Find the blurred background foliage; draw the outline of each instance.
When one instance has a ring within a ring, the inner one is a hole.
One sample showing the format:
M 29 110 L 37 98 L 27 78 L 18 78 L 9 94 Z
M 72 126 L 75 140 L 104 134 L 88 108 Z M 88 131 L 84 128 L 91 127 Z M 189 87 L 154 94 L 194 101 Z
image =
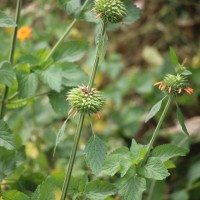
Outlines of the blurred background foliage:
M 191 84 L 195 91 L 192 96 L 184 95 L 179 98 L 179 104 L 185 116 L 187 126 L 191 136 L 188 140 L 181 132 L 180 127 L 176 125 L 176 117 L 173 105 L 166 119 L 157 144 L 173 142 L 177 144 L 182 143 L 190 148 L 190 152 L 186 157 L 177 159 L 177 169 L 171 171 L 171 176 L 165 181 L 157 181 L 153 199 L 199 200 L 200 194 L 200 146 L 200 104 L 200 34 L 200 0 L 136 0 L 136 5 L 142 9 L 142 16 L 134 25 L 128 26 L 124 25 L 110 26 L 108 33 L 108 50 L 104 61 L 100 65 L 95 82 L 97 88 L 104 91 L 107 99 L 107 103 L 100 120 L 92 116 L 95 133 L 105 140 L 110 151 L 123 145 L 130 146 L 131 139 L 135 138 L 140 143 L 146 144 L 152 133 L 159 118 L 159 114 L 152 120 L 146 124 L 144 122 L 145 116 L 156 101 L 162 98 L 163 94 L 153 87 L 153 83 L 162 80 L 165 74 L 173 72 L 173 67 L 169 57 L 169 47 L 171 46 L 175 49 L 180 61 L 187 59 L 185 65 L 192 71 Z M 15 109 L 10 104 L 10 109 L 6 116 L 9 126 L 14 130 L 18 153 L 14 159 L 18 167 L 12 172 L 10 176 L 2 181 L 1 186 L 2 191 L 13 189 L 27 193 L 34 191 L 45 179 L 50 174 L 59 186 L 55 194 L 60 197 L 60 189 L 72 145 L 74 132 L 77 120 L 68 121 L 66 133 L 62 142 L 58 147 L 54 158 L 52 154 L 55 143 L 56 135 L 67 115 L 68 105 L 62 98 L 66 95 L 67 89 L 61 92 L 53 91 L 49 92 L 45 86 L 38 84 L 38 94 L 47 94 L 39 96 L 24 106 Z M 15 59 L 22 69 L 26 66 L 26 58 L 33 64 L 38 61 L 26 56 L 45 48 L 49 49 L 59 38 L 73 19 L 65 11 L 60 9 L 58 2 L 51 0 L 37 0 L 33 1 L 25 0 L 23 6 L 19 27 L 24 25 L 32 27 L 32 39 L 24 42 L 17 41 Z M 88 78 L 86 74 L 90 72 L 94 58 L 95 38 L 96 28 L 94 23 L 80 21 L 71 31 L 69 41 L 76 41 L 79 48 L 73 57 L 68 58 L 67 61 L 74 62 L 74 66 L 70 65 L 64 74 L 66 80 L 72 87 L 78 84 L 87 83 Z M 89 173 L 91 179 L 92 175 L 86 166 L 82 151 L 91 133 L 89 119 L 86 118 L 74 169 L 74 177 L 81 177 L 85 172 Z M 0 60 L 6 60 L 8 55 L 12 28 L 0 29 Z M 15 1 L 1 0 L 0 5 L 1 9 L 13 16 L 15 11 Z M 0 168 L 7 166 L 3 161 L 5 155 L 2 149 L 0 155 Z M 71 71 L 70 68 L 77 68 L 77 72 Z M 100 175 L 101 180 L 107 178 Z M 83 71 L 78 70 L 80 65 Z M 73 78 L 68 80 L 69 75 Z M 67 66 L 61 66 L 63 69 Z M 5 156 L 9 159 L 9 155 Z

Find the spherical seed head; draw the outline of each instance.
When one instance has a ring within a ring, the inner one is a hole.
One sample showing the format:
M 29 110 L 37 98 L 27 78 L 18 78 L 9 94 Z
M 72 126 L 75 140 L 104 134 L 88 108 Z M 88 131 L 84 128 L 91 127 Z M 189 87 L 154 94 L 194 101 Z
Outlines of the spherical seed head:
M 166 75 L 163 82 L 165 82 L 162 84 L 166 85 L 166 89 L 168 92 L 170 87 L 171 87 L 171 91 L 172 93 L 177 95 L 177 94 L 181 93 L 179 92 L 181 87 L 181 89 L 183 89 L 188 87 L 188 81 L 186 77 L 179 74 L 177 75 L 173 75 L 169 74 L 167 75 Z
M 101 17 L 105 23 L 109 23 L 108 22 L 112 23 L 116 23 L 122 21 L 123 18 L 127 15 L 127 11 L 123 2 L 121 1 L 123 0 L 95 0 L 95 6 L 96 14 L 100 14 L 101 12 Z
M 89 92 L 85 86 L 82 87 L 74 88 L 68 92 L 68 99 L 71 105 L 79 112 L 86 114 L 90 114 L 97 113 L 102 110 L 104 105 L 105 105 L 105 99 L 102 93 L 103 92 L 98 91 L 95 89 L 93 89 Z

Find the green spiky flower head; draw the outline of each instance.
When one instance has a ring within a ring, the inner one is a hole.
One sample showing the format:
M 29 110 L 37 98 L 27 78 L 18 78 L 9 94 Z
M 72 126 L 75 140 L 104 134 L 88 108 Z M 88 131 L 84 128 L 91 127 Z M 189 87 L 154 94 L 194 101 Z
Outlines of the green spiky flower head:
M 123 18 L 127 15 L 127 11 L 125 7 L 124 2 L 121 0 L 95 0 L 95 10 L 97 15 L 101 15 L 100 16 L 105 23 L 109 23 L 108 22 L 112 23 L 116 23 L 122 21 Z
M 189 94 L 195 93 L 193 89 L 189 87 L 189 85 L 187 77 L 180 74 L 175 75 L 169 74 L 167 75 L 166 75 L 163 81 L 155 83 L 154 86 L 159 85 L 159 89 L 175 95 L 179 95 L 182 94 L 183 91 L 187 92 Z
M 72 108 L 81 113 L 88 114 L 92 114 L 97 113 L 102 110 L 102 109 L 105 104 L 105 98 L 102 93 L 103 92 L 98 91 L 94 88 L 90 91 L 89 92 L 86 86 L 81 86 L 83 87 L 73 88 L 73 89 L 69 91 L 67 99 L 70 103 L 72 106 Z

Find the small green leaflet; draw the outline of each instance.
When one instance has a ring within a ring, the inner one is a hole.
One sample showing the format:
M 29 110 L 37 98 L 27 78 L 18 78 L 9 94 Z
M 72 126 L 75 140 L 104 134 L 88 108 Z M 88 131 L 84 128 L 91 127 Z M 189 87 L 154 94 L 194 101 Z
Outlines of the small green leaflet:
M 34 95 L 37 89 L 38 85 L 38 77 L 35 73 L 31 73 L 29 74 L 25 72 L 19 71 L 18 70 L 17 77 L 18 83 L 18 87 L 19 97 L 21 98 L 25 98 L 30 97 Z
M 16 78 L 15 74 L 14 69 L 13 71 L 12 65 L 8 62 L 1 62 L 0 65 L 0 83 L 2 83 L 10 87 L 14 84 L 15 76 Z
M 104 181 L 94 180 L 96 181 L 89 182 L 86 187 L 86 197 L 91 200 L 103 200 L 112 195 L 115 194 L 116 190 L 116 188 L 111 184 Z
M 149 121 L 151 118 L 155 116 L 160 109 L 163 101 L 166 97 L 165 95 L 165 97 L 156 103 L 152 108 L 147 116 L 145 120 L 145 123 Z
M 29 196 L 28 196 L 21 192 L 16 190 L 11 190 L 7 192 L 2 192 L 2 194 L 3 200 L 30 200 Z
M 0 11 L 0 27 L 16 27 L 16 24 L 12 18 L 6 14 L 4 12 Z
M 192 74 L 192 72 L 188 70 L 184 70 L 181 74 L 187 76 Z
M 127 0 L 123 3 L 125 3 L 127 11 L 127 15 L 123 20 L 125 24 L 132 24 L 138 20 L 140 18 L 141 14 L 141 10 L 133 4 L 133 2 L 129 0 Z
M 86 161 L 88 166 L 91 168 L 94 173 L 95 174 L 97 175 L 101 170 L 106 156 L 107 148 L 105 144 L 98 136 L 94 135 L 92 135 L 89 140 L 85 148 L 84 152 Z
M 176 146 L 177 145 L 169 144 L 163 144 L 165 145 L 160 145 L 154 148 L 153 152 L 152 150 L 152 155 L 155 157 L 159 158 L 162 161 L 166 161 L 174 157 L 181 156 L 185 156 L 188 152 L 188 150 L 184 148 Z
M 185 133 L 188 137 L 189 135 L 189 134 L 185 125 L 184 118 L 182 113 L 177 103 L 176 102 L 177 110 L 177 116 L 178 120 L 184 134 Z
M 121 200 L 141 200 L 142 198 L 142 194 L 146 189 L 146 180 L 143 178 L 137 175 L 132 174 L 132 175 L 123 178 L 121 185 L 120 183 L 118 187 L 119 191 L 119 194 L 121 198 Z
M 67 119 L 66 119 L 61 127 L 58 132 L 56 139 L 56 141 L 54 149 L 53 156 L 55 155 L 55 152 L 58 145 L 62 139 L 64 135 L 66 127 L 66 124 L 70 116 L 69 115 Z
M 170 55 L 173 65 L 175 65 L 175 66 L 179 65 L 178 57 L 177 56 L 173 48 L 171 46 L 170 48 Z
M 53 65 L 46 70 L 44 71 L 37 71 L 38 74 L 42 82 L 46 84 L 51 89 L 57 91 L 55 92 L 60 92 L 62 83 L 62 69 L 59 68 L 54 65 Z
M 145 166 L 141 168 L 138 169 L 139 174 L 145 177 L 146 178 L 157 180 L 162 180 L 166 178 L 166 177 L 170 175 L 168 172 L 168 171 L 165 166 L 160 159 L 159 159 L 155 157 L 150 157 L 147 162 Z
M 3 147 L 8 150 L 13 150 L 15 149 L 14 138 L 13 134 L 6 123 L 2 120 L 0 120 L 0 146 Z

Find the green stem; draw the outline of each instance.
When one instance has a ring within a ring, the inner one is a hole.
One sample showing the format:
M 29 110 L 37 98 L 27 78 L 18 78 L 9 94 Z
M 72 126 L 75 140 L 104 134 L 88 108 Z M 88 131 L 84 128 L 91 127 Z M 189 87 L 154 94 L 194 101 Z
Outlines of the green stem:
M 94 64 L 91 75 L 88 85 L 88 89 L 89 91 L 91 90 L 94 83 L 94 81 L 97 69 L 99 62 L 99 56 L 101 52 L 100 51 L 101 43 L 103 39 L 105 33 L 106 25 L 103 21 L 102 23 L 100 35 L 99 42 L 98 40 L 96 51 L 95 57 Z
M 45 61 L 46 61 L 54 54 L 56 50 L 60 45 L 63 41 L 64 39 L 68 37 L 71 30 L 78 20 L 78 16 L 77 18 L 75 18 L 67 28 L 66 30 L 61 37 L 54 46 L 47 56 L 46 55 Z M 80 16 L 80 15 L 86 6 L 89 0 L 86 0 L 81 8 L 79 16 Z
M 67 170 L 66 175 L 63 186 L 62 190 L 61 199 L 61 200 L 65 200 L 69 184 L 72 171 L 74 163 L 77 150 L 80 137 L 81 133 L 84 120 L 85 115 L 83 114 L 81 114 L 80 117 L 77 127 L 75 135 L 74 142 L 72 149 L 71 156 L 70 154 L 69 164 Z
M 149 143 L 147 148 L 147 152 L 144 159 L 143 164 L 145 163 L 149 155 L 154 143 L 157 136 L 159 132 L 161 126 L 168 110 L 171 102 L 172 101 L 172 97 L 170 95 L 167 103 L 160 118 L 155 130 L 151 139 Z
M 18 26 L 20 15 L 22 3 L 22 0 L 17 0 L 17 4 L 16 11 L 15 19 L 16 27 L 15 26 L 12 38 L 11 49 L 10 47 L 9 62 L 12 63 L 13 63 L 14 54 L 15 48 L 16 38 L 17 34 Z M 9 88 L 10 87 L 6 86 L 5 87 L 2 99 L 0 111 L 0 119 L 2 119 L 4 115 L 5 111 L 5 102 L 8 95 Z
M 152 195 L 153 195 L 156 182 L 156 180 L 153 180 L 151 183 L 151 184 L 148 195 L 147 200 L 151 200 L 152 199 Z
M 70 156 L 69 163 L 66 174 L 63 186 L 60 200 L 65 200 L 67 193 L 68 188 L 71 176 L 74 163 L 77 150 L 80 137 L 84 120 L 85 115 L 83 114 L 81 114 L 77 127 L 75 134 L 74 142 L 73 144 L 72 151 Z M 96 55 L 95 57 L 94 64 L 90 78 L 88 86 L 88 90 L 91 90 L 92 86 L 93 86 L 96 73 L 99 61 L 100 47 L 100 43 L 103 38 L 105 31 L 106 25 L 107 24 L 103 23 L 102 24 L 99 41 L 97 45 Z

